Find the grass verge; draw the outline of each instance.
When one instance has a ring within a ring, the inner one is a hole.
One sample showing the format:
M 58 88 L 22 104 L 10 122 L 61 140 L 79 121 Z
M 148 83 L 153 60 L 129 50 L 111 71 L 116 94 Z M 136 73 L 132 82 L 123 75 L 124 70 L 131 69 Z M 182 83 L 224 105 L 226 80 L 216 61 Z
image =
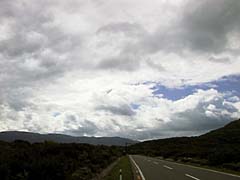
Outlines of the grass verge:
M 103 178 L 103 180 L 116 180 L 114 179 L 118 180 L 119 178 L 119 172 L 121 168 L 122 170 L 122 180 L 133 180 L 133 175 L 130 161 L 128 156 L 123 156 L 113 168 L 109 173 L 108 175 Z

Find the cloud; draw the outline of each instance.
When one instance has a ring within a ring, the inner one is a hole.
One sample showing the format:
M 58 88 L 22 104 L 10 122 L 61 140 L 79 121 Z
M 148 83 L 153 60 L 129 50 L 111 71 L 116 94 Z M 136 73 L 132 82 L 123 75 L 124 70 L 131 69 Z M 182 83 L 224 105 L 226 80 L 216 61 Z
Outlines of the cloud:
M 14 108 L 20 108 L 25 106 L 28 97 L 32 95 L 31 89 L 34 90 L 39 87 L 39 84 L 48 84 L 63 75 L 67 71 L 73 67 L 71 62 L 68 60 L 70 52 L 81 44 L 81 40 L 71 34 L 67 34 L 55 24 L 53 15 L 50 11 L 49 3 L 45 2 L 33 3 L 30 1 L 16 1 L 18 2 L 1 1 L 0 4 L 3 9 L 1 12 L 0 20 L 5 28 L 2 35 L 3 37 L 0 42 L 0 50 L 1 54 L 0 59 L 1 73 L 0 80 L 1 85 L 0 94 L 0 101 L 3 103 L 7 103 Z
M 109 24 L 100 28 L 97 32 L 98 33 L 114 33 L 114 34 L 118 33 L 122 33 L 126 35 L 127 36 L 139 36 L 144 33 L 145 30 L 138 24 L 135 24 L 127 22 L 122 22 L 118 23 L 115 23 Z
M 163 116 L 161 121 L 158 121 L 158 119 L 152 120 L 154 126 L 149 130 L 145 130 L 144 127 L 135 131 L 136 136 L 145 139 L 152 139 L 156 137 L 166 138 L 167 137 L 184 136 L 188 136 L 199 135 L 207 132 L 211 130 L 216 129 L 223 126 L 231 121 L 236 119 L 239 115 L 239 110 L 231 102 L 227 102 L 224 98 L 225 95 L 218 92 L 212 89 L 207 91 L 199 90 L 195 93 L 183 99 L 170 103 L 169 109 L 171 109 L 175 112 L 169 114 L 169 117 Z M 160 113 L 158 117 L 161 119 Z M 166 121 L 166 117 L 170 118 Z
M 135 57 L 132 58 L 131 56 L 129 57 L 125 55 L 126 56 L 122 55 L 124 56 L 120 56 L 111 58 L 104 60 L 102 60 L 98 66 L 99 68 L 104 69 L 108 69 L 113 70 L 111 69 L 118 70 L 129 71 L 133 71 L 139 68 L 139 63 L 140 62 L 136 61 Z
M 222 57 L 218 58 L 214 57 L 210 57 L 209 60 L 214 62 L 221 63 L 230 63 L 230 59 L 226 57 Z
M 137 48 L 144 49 L 147 53 L 151 53 L 159 51 L 163 51 L 180 53 L 188 50 L 192 51 L 196 53 L 209 53 L 218 54 L 224 52 L 231 52 L 237 50 L 228 46 L 230 42 L 231 45 L 231 40 L 236 41 L 236 36 L 235 34 L 239 32 L 240 25 L 237 20 L 240 15 L 239 11 L 240 5 L 239 1 L 233 0 L 228 1 L 224 0 L 214 0 L 210 2 L 205 0 L 200 2 L 187 1 L 184 5 L 181 12 L 179 12 L 176 22 L 170 25 L 163 28 L 161 27 L 152 34 L 146 34 L 139 45 L 135 47 Z
M 110 112 L 115 115 L 131 116 L 135 115 L 135 113 L 131 108 L 129 105 L 125 104 L 118 107 L 114 106 L 107 105 L 109 106 L 107 106 L 102 105 L 97 107 L 96 106 L 96 110 L 102 110 L 106 112 Z
M 189 42 L 189 46 L 194 49 L 198 50 L 203 51 L 218 53 L 227 50 L 228 38 L 229 34 L 236 31 L 239 32 L 240 24 L 237 20 L 240 16 L 239 10 L 240 6 L 240 2 L 235 0 L 226 1 L 226 0 L 215 0 L 210 2 L 208 1 L 203 1 L 196 3 L 191 2 L 186 4 L 186 10 L 184 15 L 183 22 L 184 27 L 186 27 L 186 31 L 187 35 L 185 36 Z M 188 8 L 192 6 L 194 8 Z
M 181 0 L 166 1 L 162 0 L 154 0 L 149 3 L 144 0 L 94 1 L 72 0 L 68 1 L 44 0 L 40 2 L 36 2 L 29 0 L 18 0 L 14 1 L 0 0 L 0 24 L 0 130 L 22 130 L 46 133 L 62 132 L 75 135 L 122 136 L 140 139 L 198 134 L 220 126 L 239 116 L 239 89 L 236 85 L 239 81 L 239 13 L 240 5 L 238 0 L 218 0 L 197 2 Z M 167 91 L 176 92 L 176 88 L 185 95 L 177 97 L 168 93 L 170 97 L 165 96 Z M 161 85 L 156 94 L 154 89 L 157 85 Z M 202 84 L 209 84 L 213 86 L 200 87 Z M 236 77 L 232 83 L 231 77 Z

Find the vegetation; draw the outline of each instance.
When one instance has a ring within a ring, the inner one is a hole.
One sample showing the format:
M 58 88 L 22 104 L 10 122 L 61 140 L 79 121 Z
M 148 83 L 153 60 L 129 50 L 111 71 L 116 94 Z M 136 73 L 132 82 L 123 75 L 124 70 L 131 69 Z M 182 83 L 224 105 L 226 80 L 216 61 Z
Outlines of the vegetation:
M 175 160 L 179 160 L 185 162 L 190 162 L 205 165 L 215 166 L 223 168 L 232 169 L 230 170 L 240 171 L 240 120 L 232 122 L 224 127 L 213 131 L 201 136 L 197 137 L 183 137 L 163 139 L 157 140 L 147 141 L 140 143 L 134 145 L 130 147 L 130 152 L 134 154 L 141 154 L 151 156 L 160 156 L 164 158 L 171 158 Z
M 7 142 L 0 142 L 0 179 L 3 180 L 90 180 L 98 175 L 99 173 L 113 162 L 123 155 L 124 147 L 98 145 L 80 144 L 73 143 L 65 144 L 56 143 L 47 141 L 42 143 L 32 143 L 18 140 L 11 143 Z M 189 162 L 204 165 L 225 168 L 237 171 L 240 171 L 240 119 L 229 124 L 222 128 L 198 137 L 182 137 L 148 141 L 132 145 L 128 149 L 128 153 L 135 154 L 141 154 L 151 156 L 160 156 L 164 158 L 170 158 L 184 162 Z M 119 179 L 119 169 L 122 169 L 123 179 L 132 179 L 133 175 L 131 169 L 131 165 L 127 156 L 124 156 L 112 170 L 105 180 Z
M 105 146 L 96 146 L 85 144 L 60 144 L 51 142 L 37 143 L 31 144 L 28 142 L 18 140 L 12 143 L 0 142 L 0 179 L 3 180 L 89 180 L 94 177 L 110 164 L 117 159 L 122 155 L 122 149 L 118 147 L 112 146 L 113 147 Z
M 121 158 L 118 162 L 113 168 L 109 174 L 103 179 L 106 180 L 110 180 L 119 179 L 119 171 L 121 168 L 122 172 L 122 179 L 127 180 L 131 180 L 133 179 L 133 175 L 131 167 L 131 164 L 129 159 L 128 156 L 125 156 Z
M 137 141 L 134 141 L 129 139 L 118 137 L 92 137 L 82 136 L 78 137 L 61 134 L 42 134 L 29 132 L 19 131 L 3 131 L 5 132 L 0 132 L 0 141 L 12 142 L 16 140 L 20 140 L 27 141 L 31 143 L 39 143 L 47 141 L 51 141 L 59 143 L 85 143 L 95 145 L 107 145 L 124 146 L 126 143 L 131 144 L 137 143 Z

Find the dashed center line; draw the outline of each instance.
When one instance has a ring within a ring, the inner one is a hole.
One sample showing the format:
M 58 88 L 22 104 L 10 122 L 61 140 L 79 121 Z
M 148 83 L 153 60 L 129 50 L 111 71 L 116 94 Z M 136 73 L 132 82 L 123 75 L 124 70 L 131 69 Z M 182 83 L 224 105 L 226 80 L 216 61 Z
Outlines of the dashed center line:
M 171 170 L 174 169 L 168 166 L 164 165 L 165 166 L 162 166 L 166 168 Z
M 158 162 L 154 162 L 154 164 L 160 164 Z
M 185 174 L 185 176 L 189 177 L 196 180 L 201 180 L 197 178 L 188 174 Z

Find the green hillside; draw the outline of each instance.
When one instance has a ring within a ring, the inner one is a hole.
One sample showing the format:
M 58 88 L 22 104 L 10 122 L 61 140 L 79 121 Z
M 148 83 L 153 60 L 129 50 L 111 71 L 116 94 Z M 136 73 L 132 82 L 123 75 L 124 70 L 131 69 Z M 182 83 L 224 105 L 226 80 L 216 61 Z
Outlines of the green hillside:
M 134 154 L 142 154 L 152 156 L 160 156 L 164 158 L 171 158 L 176 160 L 187 161 L 193 162 L 206 165 L 219 166 L 236 170 L 240 170 L 240 120 L 236 120 L 228 124 L 222 128 L 218 129 L 197 137 L 183 137 L 163 139 L 147 141 L 130 146 L 130 152 Z

